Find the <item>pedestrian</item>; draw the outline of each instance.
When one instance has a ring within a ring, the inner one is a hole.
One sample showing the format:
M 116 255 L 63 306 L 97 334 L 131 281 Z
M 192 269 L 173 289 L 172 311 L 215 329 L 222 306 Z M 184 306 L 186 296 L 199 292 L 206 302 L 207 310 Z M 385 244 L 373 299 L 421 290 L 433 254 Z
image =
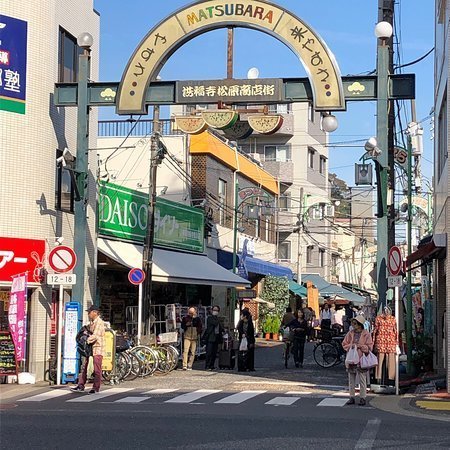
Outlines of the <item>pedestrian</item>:
M 183 370 L 192 370 L 193 363 L 195 358 L 195 354 L 197 346 L 197 339 L 201 336 L 202 328 L 202 324 L 201 320 L 197 316 L 197 311 L 195 307 L 190 307 L 188 311 L 188 315 L 182 319 L 181 327 L 183 331 L 183 366 Z
M 333 315 L 328 303 L 325 303 L 322 310 L 320 314 L 320 323 L 322 338 L 324 340 L 330 340 L 331 338 L 331 327 Z
M 243 310 L 241 316 L 241 318 L 237 326 L 237 328 L 239 339 L 239 345 L 240 345 L 244 336 L 247 340 L 247 348 L 246 355 L 244 359 L 245 362 L 244 367 L 239 367 L 239 370 L 255 371 L 254 366 L 255 338 L 255 332 L 251 314 L 247 309 L 247 311 Z
M 303 367 L 304 357 L 304 349 L 307 335 L 308 331 L 308 324 L 305 318 L 302 310 L 300 310 L 295 312 L 294 319 L 290 322 L 289 327 L 292 333 L 293 341 L 293 346 L 292 351 L 294 358 L 296 368 Z
M 373 342 L 370 333 L 364 329 L 365 318 L 361 315 L 358 315 L 351 320 L 352 330 L 347 333 L 342 343 L 343 348 L 347 352 L 355 345 L 360 360 L 363 354 L 366 354 L 373 349 Z M 350 398 L 347 403 L 349 405 L 355 404 L 355 394 L 356 376 L 359 375 L 360 393 L 360 398 L 359 405 L 363 406 L 366 405 L 367 370 L 360 367 L 360 364 L 346 364 L 349 381 L 349 386 Z
M 202 339 L 206 344 L 206 357 L 205 368 L 210 371 L 215 369 L 215 362 L 219 345 L 222 341 L 223 328 L 221 324 L 218 316 L 220 311 L 220 307 L 218 305 L 214 305 L 212 309 L 212 315 L 208 316 L 206 322 L 206 329 Z
M 294 318 L 294 314 L 292 312 L 292 308 L 287 306 L 285 314 L 283 315 L 282 322 L 282 326 L 284 327 L 288 325 Z
M 335 328 L 338 333 L 342 333 L 344 324 L 343 320 L 345 313 L 344 309 L 340 308 L 342 307 L 338 307 L 337 306 L 336 311 L 334 314 L 334 321 L 333 328 Z
M 87 311 L 90 322 L 88 326 L 91 333 L 92 333 L 87 339 L 87 343 L 92 345 L 92 351 L 94 371 L 94 379 L 93 386 L 89 393 L 92 394 L 99 392 L 102 378 L 102 363 L 104 352 L 104 345 L 105 325 L 100 316 L 100 312 L 99 308 L 93 305 Z M 70 389 L 75 392 L 80 391 L 84 391 L 87 378 L 87 373 L 89 361 L 89 358 L 85 358 L 77 386 Z

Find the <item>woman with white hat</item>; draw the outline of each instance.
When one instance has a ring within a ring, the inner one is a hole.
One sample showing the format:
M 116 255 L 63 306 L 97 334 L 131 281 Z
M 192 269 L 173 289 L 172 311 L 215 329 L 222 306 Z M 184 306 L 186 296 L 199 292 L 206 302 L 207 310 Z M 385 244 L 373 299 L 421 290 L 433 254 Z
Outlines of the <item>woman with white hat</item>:
M 370 333 L 366 330 L 364 328 L 365 319 L 363 315 L 358 315 L 351 320 L 352 328 L 345 337 L 342 343 L 343 348 L 347 353 L 353 347 L 355 347 L 358 355 L 358 359 L 362 358 L 363 353 L 366 354 L 373 349 L 373 342 Z M 350 405 L 355 404 L 355 393 L 356 375 L 359 374 L 360 388 L 360 398 L 359 405 L 362 406 L 366 405 L 367 369 L 362 369 L 359 363 L 355 364 L 349 364 L 346 360 L 346 364 L 349 380 L 349 386 L 350 398 L 347 404 Z

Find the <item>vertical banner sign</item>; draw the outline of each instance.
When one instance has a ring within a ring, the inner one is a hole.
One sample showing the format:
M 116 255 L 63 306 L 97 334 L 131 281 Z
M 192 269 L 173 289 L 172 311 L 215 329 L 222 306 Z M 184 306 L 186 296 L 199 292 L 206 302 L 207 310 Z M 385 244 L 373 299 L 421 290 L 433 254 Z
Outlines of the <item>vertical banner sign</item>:
M 16 361 L 20 362 L 25 359 L 25 332 L 26 328 L 25 317 L 25 304 L 27 296 L 27 274 L 18 275 L 13 278 L 10 299 L 8 315 L 9 327 L 15 347 Z
M 77 302 L 68 302 L 65 306 L 64 336 L 62 381 L 63 383 L 74 382 L 78 376 L 78 366 L 79 362 L 77 350 L 76 337 L 80 327 L 81 311 L 81 304 Z
M 26 85 L 27 45 L 27 22 L 22 20 L 0 14 L 0 110 L 12 112 L 25 115 Z

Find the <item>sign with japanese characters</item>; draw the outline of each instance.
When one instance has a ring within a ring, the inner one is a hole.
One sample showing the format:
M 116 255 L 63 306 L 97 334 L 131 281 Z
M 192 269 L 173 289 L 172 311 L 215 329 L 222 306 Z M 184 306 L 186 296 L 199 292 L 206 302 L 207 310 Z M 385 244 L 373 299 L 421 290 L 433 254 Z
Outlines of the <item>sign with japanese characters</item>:
M 116 105 L 118 114 L 145 114 L 147 89 L 151 81 L 155 79 L 167 59 L 181 46 L 197 36 L 212 30 L 229 27 L 238 27 L 254 29 L 268 34 L 282 42 L 294 52 L 303 64 L 311 84 L 315 109 L 328 111 L 345 109 L 345 101 L 343 85 L 338 66 L 333 55 L 319 35 L 308 25 L 289 11 L 266 0 L 210 0 L 202 1 L 183 7 L 151 29 L 143 39 L 129 60 L 119 86 Z M 219 98 L 223 101 L 230 101 L 229 86 L 224 84 L 228 95 Z M 245 101 L 245 96 L 241 96 L 241 90 L 239 86 L 239 95 L 233 95 L 235 100 Z M 180 97 L 178 102 L 183 102 L 184 98 Z M 206 82 L 200 86 L 208 87 Z M 185 97 L 191 101 L 192 97 Z
M 282 79 L 253 79 L 245 80 L 225 79 L 223 80 L 201 81 L 181 81 L 177 82 L 177 95 L 176 99 L 177 103 L 183 104 L 203 102 L 207 100 L 212 103 L 216 103 L 220 101 L 237 103 L 242 102 L 246 103 L 250 102 L 255 103 L 282 102 Z
M 0 237 L 0 282 L 5 282 L 12 283 L 12 276 L 28 272 L 30 282 L 41 283 L 43 280 L 43 271 L 44 267 L 46 246 L 45 245 L 45 240 L 27 239 Z
M 9 328 L 15 347 L 16 362 L 19 362 L 25 359 L 25 340 L 26 324 L 25 315 L 26 309 L 25 305 L 27 297 L 27 274 L 14 276 L 12 285 L 9 305 L 8 318 Z
M 148 195 L 128 188 L 108 183 L 101 183 L 99 194 L 99 234 L 140 243 L 144 241 L 147 228 Z M 159 246 L 200 252 L 204 251 L 204 215 L 201 210 L 182 204 L 158 198 L 155 207 L 155 225 L 154 244 Z
M 0 15 L 0 110 L 8 111 L 25 115 L 26 85 L 27 47 L 27 22 L 11 17 Z

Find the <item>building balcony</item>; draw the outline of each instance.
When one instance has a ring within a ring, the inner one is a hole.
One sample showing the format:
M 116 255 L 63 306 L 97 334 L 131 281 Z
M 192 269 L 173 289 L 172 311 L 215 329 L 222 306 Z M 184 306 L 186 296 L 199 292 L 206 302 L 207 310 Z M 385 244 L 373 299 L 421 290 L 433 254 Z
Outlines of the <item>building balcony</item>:
M 134 136 L 138 137 L 149 136 L 153 135 L 153 120 L 149 119 L 136 121 L 124 120 L 98 120 L 98 137 L 117 137 Z M 172 119 L 160 119 L 159 121 L 160 135 L 180 135 L 184 133 L 178 129 L 174 129 Z
M 262 162 L 264 169 L 281 182 L 284 183 L 292 184 L 294 180 L 294 163 L 291 161 L 276 161 L 266 160 Z
M 280 232 L 287 232 L 292 233 L 296 225 L 294 224 L 297 219 L 293 213 L 292 212 L 280 210 L 278 213 L 278 218 L 277 222 L 278 224 L 277 231 Z

